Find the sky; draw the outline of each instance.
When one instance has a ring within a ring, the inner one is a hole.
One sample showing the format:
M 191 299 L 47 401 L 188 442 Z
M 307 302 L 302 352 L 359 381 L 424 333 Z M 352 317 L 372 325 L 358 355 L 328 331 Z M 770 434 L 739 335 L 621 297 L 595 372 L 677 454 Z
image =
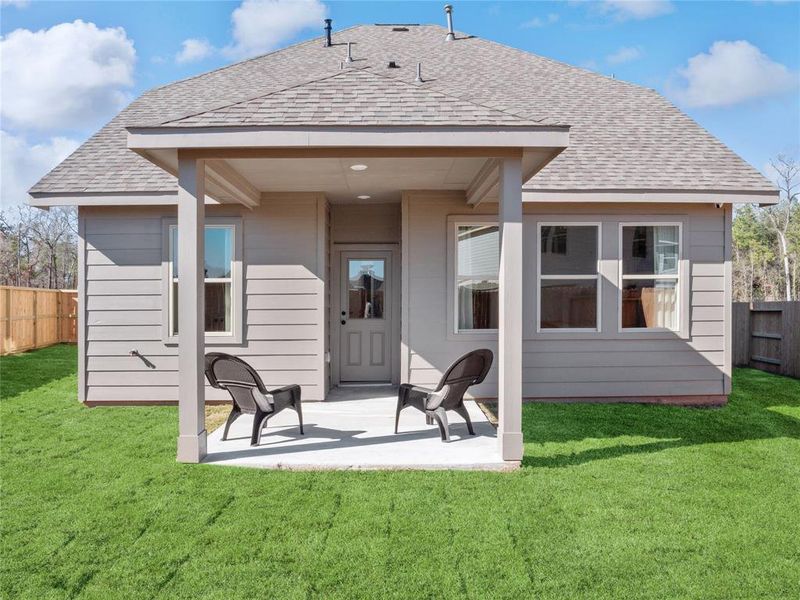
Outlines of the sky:
M 362 23 L 446 23 L 442 0 L 431 2 L 357 2 L 310 0 L 263 0 L 184 2 L 49 2 L 33 0 L 0 0 L 0 208 L 7 209 L 25 201 L 27 189 L 136 97 L 148 89 L 200 73 L 322 34 L 322 18 L 333 18 L 334 31 Z M 487 2 L 453 1 L 455 29 L 658 90 L 757 169 L 770 175 L 769 160 L 779 153 L 800 155 L 800 1 L 713 2 L 656 0 L 611 0 L 551 2 Z

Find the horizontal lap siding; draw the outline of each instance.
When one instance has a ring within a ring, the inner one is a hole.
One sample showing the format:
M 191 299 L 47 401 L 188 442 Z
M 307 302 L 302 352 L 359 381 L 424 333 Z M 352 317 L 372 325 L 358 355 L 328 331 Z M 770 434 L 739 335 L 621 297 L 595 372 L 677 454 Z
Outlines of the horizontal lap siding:
M 135 209 L 90 209 L 82 212 L 86 234 L 87 325 L 86 362 L 87 401 L 177 401 L 177 345 L 164 343 L 162 337 L 162 230 L 164 217 L 174 217 L 175 211 L 168 208 Z M 324 284 L 316 275 L 317 220 L 316 196 L 306 195 L 300 197 L 266 200 L 254 211 L 241 211 L 236 207 L 206 207 L 207 216 L 240 216 L 243 221 L 243 275 L 245 316 L 242 345 L 207 345 L 207 351 L 220 351 L 242 356 L 258 370 L 268 388 L 295 383 L 302 385 L 304 400 L 322 399 L 320 371 L 325 363 L 318 343 L 323 330 L 321 299 Z M 206 386 L 207 400 L 225 400 L 228 396 Z M 153 366 L 128 352 L 136 348 Z
M 724 263 L 725 225 L 723 211 L 710 206 L 646 205 L 633 206 L 595 205 L 525 205 L 523 393 L 526 397 L 604 397 L 723 394 L 725 267 Z M 683 222 L 683 252 L 689 262 L 684 285 L 690 285 L 688 338 L 668 333 L 647 337 L 617 333 L 617 274 L 604 270 L 603 332 L 596 334 L 536 334 L 536 226 L 539 221 L 559 220 L 567 214 L 576 220 L 603 221 L 603 259 L 616 258 L 618 221 L 674 220 Z M 434 385 L 450 362 L 462 353 L 481 346 L 497 348 L 494 339 L 462 341 L 447 333 L 450 316 L 447 305 L 447 215 L 463 215 L 467 220 L 475 214 L 459 200 L 418 194 L 408 202 L 409 242 L 409 381 L 421 385 Z M 496 396 L 497 380 L 494 369 L 484 384 L 474 391 L 476 396 Z M 496 205 L 481 206 L 476 212 L 493 214 Z

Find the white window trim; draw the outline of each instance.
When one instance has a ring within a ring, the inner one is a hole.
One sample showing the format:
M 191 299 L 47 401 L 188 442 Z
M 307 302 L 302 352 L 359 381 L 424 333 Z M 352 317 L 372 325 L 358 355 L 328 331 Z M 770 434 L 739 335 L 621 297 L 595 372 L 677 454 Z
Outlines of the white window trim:
M 495 215 L 485 215 L 485 217 L 477 216 L 448 216 L 448 272 L 447 281 L 449 313 L 448 317 L 447 338 L 453 340 L 476 340 L 497 339 L 499 330 L 495 328 L 491 329 L 459 329 L 458 324 L 458 296 L 457 292 L 458 276 L 458 261 L 457 236 L 458 228 L 462 226 L 487 226 L 494 225 L 500 227 Z M 499 267 L 498 269 L 498 282 L 499 280 Z
M 231 283 L 231 332 L 205 332 L 205 343 L 209 345 L 222 345 L 241 344 L 243 340 L 244 320 L 243 249 L 242 251 L 243 232 L 242 219 L 238 217 L 205 217 L 205 227 L 227 227 L 233 229 L 233 246 L 231 272 L 231 278 L 207 278 L 205 282 Z M 179 335 L 173 335 L 172 310 L 172 283 L 178 279 L 173 277 L 173 265 L 171 232 L 177 228 L 177 218 L 164 218 L 162 222 L 162 338 L 165 344 L 179 344 Z
M 575 221 L 542 221 L 537 223 L 536 250 L 536 332 L 546 335 L 564 333 L 602 333 L 602 286 L 601 263 L 602 239 L 602 222 L 596 221 L 589 222 Z M 541 240 L 542 228 L 546 226 L 595 226 L 597 231 L 597 242 L 596 271 L 595 275 L 542 275 L 541 270 L 542 259 L 541 248 Z M 572 279 L 595 280 L 597 285 L 596 302 L 596 328 L 541 328 L 541 281 L 549 279 Z
M 619 222 L 618 227 L 618 283 L 617 290 L 617 327 L 618 333 L 683 333 L 683 316 L 684 312 L 683 281 L 685 277 L 683 262 L 683 223 L 672 221 L 635 221 L 633 222 Z M 623 275 L 623 265 L 624 261 L 623 250 L 623 227 L 635 227 L 637 226 L 678 226 L 678 267 L 676 275 Z M 622 304 L 623 284 L 625 280 L 636 280 L 638 279 L 650 279 L 676 281 L 676 293 L 677 312 L 675 320 L 676 328 L 659 327 L 647 328 L 622 328 Z

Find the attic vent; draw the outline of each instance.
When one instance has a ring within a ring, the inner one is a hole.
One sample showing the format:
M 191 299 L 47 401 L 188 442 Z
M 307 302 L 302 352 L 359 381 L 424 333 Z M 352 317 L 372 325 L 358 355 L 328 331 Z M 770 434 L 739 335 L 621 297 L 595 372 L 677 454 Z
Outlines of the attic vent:
M 394 27 L 393 26 L 392 31 L 397 32 L 406 32 L 410 30 L 406 27 Z
M 392 69 L 396 69 L 401 67 L 400 66 L 396 61 L 389 61 L 388 66 L 388 68 Z

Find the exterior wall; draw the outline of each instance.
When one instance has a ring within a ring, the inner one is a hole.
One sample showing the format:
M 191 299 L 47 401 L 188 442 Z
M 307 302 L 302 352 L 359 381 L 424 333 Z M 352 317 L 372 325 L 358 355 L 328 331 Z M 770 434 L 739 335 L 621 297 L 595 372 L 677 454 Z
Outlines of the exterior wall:
M 726 259 L 730 242 L 725 210 L 711 205 L 643 204 L 524 204 L 524 292 L 523 395 L 527 398 L 598 398 L 621 399 L 628 397 L 717 396 L 729 393 L 730 358 L 725 339 L 730 314 L 725 310 L 726 284 Z M 452 279 L 448 274 L 448 261 L 453 261 L 452 237 L 448 231 L 456 214 L 467 220 L 496 216 L 496 205 L 481 205 L 475 209 L 465 206 L 462 194 L 409 192 L 403 200 L 404 246 L 404 323 L 404 379 L 419 385 L 435 385 L 444 370 L 458 355 L 482 345 L 496 351 L 496 334 L 453 334 L 450 303 Z M 537 223 L 566 220 L 601 222 L 601 332 L 588 333 L 536 333 Z M 689 310 L 682 313 L 682 332 L 618 332 L 618 251 L 619 221 L 656 221 L 682 222 L 682 240 L 681 301 Z M 496 397 L 497 377 L 494 367 L 486 381 L 472 392 L 479 397 Z
M 85 248 L 80 257 L 85 274 L 85 340 L 82 373 L 86 388 L 81 398 L 90 403 L 119 402 L 173 402 L 177 400 L 177 345 L 164 343 L 162 327 L 163 288 L 162 246 L 163 218 L 176 216 L 176 207 L 118 208 L 80 208 L 79 219 Z M 325 351 L 326 343 L 324 274 L 326 270 L 327 245 L 325 239 L 327 202 L 320 194 L 265 195 L 261 206 L 251 211 L 237 206 L 206 206 L 207 217 L 228 216 L 241 217 L 243 224 L 244 300 L 243 344 L 207 344 L 205 348 L 240 355 L 258 369 L 268 388 L 297 382 L 302 386 L 304 400 L 323 400 L 326 383 Z M 207 387 L 207 400 L 226 399 L 226 395 Z M 134 348 L 156 367 L 149 367 L 139 358 L 128 354 Z

